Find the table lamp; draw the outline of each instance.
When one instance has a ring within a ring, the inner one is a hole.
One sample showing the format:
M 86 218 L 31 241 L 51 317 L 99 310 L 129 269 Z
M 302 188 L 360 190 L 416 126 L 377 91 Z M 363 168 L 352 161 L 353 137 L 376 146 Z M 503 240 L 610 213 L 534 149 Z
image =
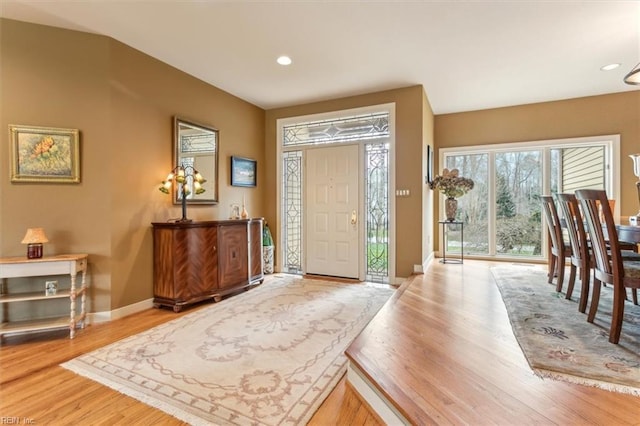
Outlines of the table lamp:
M 35 259 L 42 258 L 43 254 L 43 243 L 49 242 L 44 232 L 43 228 L 29 228 L 26 233 L 21 243 L 23 244 L 27 244 L 27 259 Z
M 633 154 L 629 156 L 633 160 L 634 168 L 634 173 L 638 180 L 636 183 L 638 194 L 638 200 L 640 205 L 640 153 L 636 153 L 638 154 Z M 637 215 L 629 217 L 629 221 L 631 226 L 636 226 L 640 225 L 640 210 Z
M 181 201 L 182 213 L 182 217 L 176 222 L 191 222 L 191 220 L 186 218 L 186 204 L 188 195 L 192 192 L 191 186 L 197 195 L 206 192 L 202 185 L 206 181 L 203 177 L 197 170 L 190 166 L 177 166 L 170 172 L 159 188 L 160 191 L 166 194 L 170 194 L 170 190 L 175 182 L 176 188 L 179 193 L 179 197 Z

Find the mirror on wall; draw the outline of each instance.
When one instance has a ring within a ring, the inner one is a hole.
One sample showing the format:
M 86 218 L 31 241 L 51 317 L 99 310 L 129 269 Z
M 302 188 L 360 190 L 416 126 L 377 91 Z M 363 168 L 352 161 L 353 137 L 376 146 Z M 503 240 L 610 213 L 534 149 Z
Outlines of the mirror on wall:
M 198 204 L 216 204 L 218 200 L 218 130 L 212 127 L 174 116 L 174 166 L 182 166 L 186 171 L 187 185 L 193 185 L 193 169 L 197 170 L 206 180 L 201 186 L 206 190 L 198 195 L 190 186 L 190 192 L 186 197 L 187 203 Z M 179 191 L 174 191 L 174 204 L 181 204 Z

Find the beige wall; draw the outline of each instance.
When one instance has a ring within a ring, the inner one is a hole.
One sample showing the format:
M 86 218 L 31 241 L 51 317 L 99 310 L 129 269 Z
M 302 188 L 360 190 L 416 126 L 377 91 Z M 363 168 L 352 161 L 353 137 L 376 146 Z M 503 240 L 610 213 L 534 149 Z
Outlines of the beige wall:
M 276 144 L 277 140 L 276 127 L 278 119 L 390 103 L 395 103 L 396 121 L 396 187 L 410 190 L 412 196 L 396 198 L 396 276 L 407 277 L 413 272 L 414 265 L 421 265 L 423 260 L 422 233 L 415 230 L 422 230 L 424 217 L 422 213 L 424 184 L 423 165 L 423 154 L 426 144 L 432 144 L 432 114 L 422 86 L 414 86 L 405 88 L 285 108 L 266 111 L 266 135 L 265 139 L 267 178 L 266 198 L 275 201 L 277 180 L 276 171 Z M 276 203 L 268 203 L 266 211 L 267 220 L 271 225 L 273 234 L 277 239 L 276 212 Z M 423 121 L 428 122 L 423 127 Z
M 224 219 L 228 217 L 230 203 L 239 203 L 245 195 L 249 215 L 262 217 L 266 179 L 264 164 L 264 110 L 254 106 L 107 37 L 0 19 L 0 127 L 5 130 L 0 133 L 0 256 L 22 256 L 26 249 L 20 243 L 27 227 L 43 226 L 51 242 L 45 245 L 45 255 L 75 252 L 90 253 L 91 310 L 95 312 L 114 310 L 152 297 L 152 243 L 150 223 L 180 217 L 180 207 L 172 204 L 170 198 L 156 189 L 172 166 L 172 116 L 177 115 L 216 127 L 220 132 L 219 177 L 219 206 L 188 206 L 188 217 L 194 219 Z M 9 124 L 76 128 L 81 131 L 81 184 L 16 184 L 9 181 Z M 258 188 L 236 188 L 229 185 L 229 158 L 232 154 L 258 159 Z
M 559 101 L 453 114 L 439 115 L 435 117 L 435 143 L 437 149 L 453 147 L 500 143 L 543 140 L 616 134 L 620 134 L 621 140 L 620 164 L 621 186 L 621 216 L 625 217 L 637 213 L 639 206 L 632 166 L 629 154 L 640 152 L 640 91 L 627 92 Z
M 453 114 L 438 115 L 435 119 L 435 138 L 436 148 L 442 148 L 474 145 L 542 140 L 615 134 L 621 134 L 621 215 L 628 216 L 638 211 L 637 193 L 633 184 L 636 180 L 628 154 L 640 152 L 640 91 L 627 92 L 559 101 Z

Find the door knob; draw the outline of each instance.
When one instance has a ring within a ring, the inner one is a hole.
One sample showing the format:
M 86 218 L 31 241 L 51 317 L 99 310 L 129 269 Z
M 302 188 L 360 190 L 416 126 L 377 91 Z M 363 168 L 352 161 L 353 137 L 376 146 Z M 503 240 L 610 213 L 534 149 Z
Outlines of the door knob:
M 351 217 L 351 224 L 354 225 L 357 223 L 357 214 L 356 210 L 352 210 Z

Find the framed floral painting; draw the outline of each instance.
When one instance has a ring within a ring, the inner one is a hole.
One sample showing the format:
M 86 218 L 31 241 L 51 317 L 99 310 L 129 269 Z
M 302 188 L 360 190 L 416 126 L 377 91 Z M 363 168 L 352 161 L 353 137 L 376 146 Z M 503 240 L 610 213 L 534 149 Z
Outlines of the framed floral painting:
M 11 169 L 11 182 L 45 182 L 68 183 L 80 183 L 79 130 L 30 126 L 9 125 L 12 156 Z

